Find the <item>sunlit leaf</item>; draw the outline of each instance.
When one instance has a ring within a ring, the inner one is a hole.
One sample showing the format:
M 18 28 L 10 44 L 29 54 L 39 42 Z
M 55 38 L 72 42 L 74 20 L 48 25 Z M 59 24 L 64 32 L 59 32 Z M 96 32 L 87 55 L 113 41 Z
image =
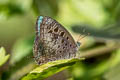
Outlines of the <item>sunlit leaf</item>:
M 2 46 L 0 49 L 0 65 L 1 67 L 4 63 L 5 65 L 5 62 L 9 59 L 10 55 L 8 54 L 9 55 L 5 55 L 6 53 L 4 48 Z
M 52 75 L 65 69 L 68 68 L 73 65 L 78 61 L 83 60 L 82 58 L 80 59 L 75 59 L 61 60 L 50 62 L 47 63 L 43 65 L 39 66 L 33 70 L 28 74 L 26 75 L 28 76 L 23 77 L 22 80 L 36 80 L 37 79 L 42 80 Z

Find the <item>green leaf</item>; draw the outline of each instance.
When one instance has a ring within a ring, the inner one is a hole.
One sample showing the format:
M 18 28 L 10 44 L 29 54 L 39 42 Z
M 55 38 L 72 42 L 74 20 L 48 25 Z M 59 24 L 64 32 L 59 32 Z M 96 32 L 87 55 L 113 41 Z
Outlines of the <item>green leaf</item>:
M 59 60 L 51 62 L 49 62 L 43 65 L 39 66 L 33 70 L 28 74 L 26 75 L 28 76 L 23 77 L 22 80 L 37 80 L 35 79 L 39 80 L 37 79 L 42 80 L 50 76 L 63 70 L 67 68 L 68 68 L 73 65 L 77 62 L 81 60 L 83 60 L 83 58 L 79 59 L 73 59 Z
M 9 55 L 5 55 L 6 53 L 4 48 L 2 46 L 0 49 L 0 66 L 1 66 L 9 59 L 10 55 L 8 54 Z

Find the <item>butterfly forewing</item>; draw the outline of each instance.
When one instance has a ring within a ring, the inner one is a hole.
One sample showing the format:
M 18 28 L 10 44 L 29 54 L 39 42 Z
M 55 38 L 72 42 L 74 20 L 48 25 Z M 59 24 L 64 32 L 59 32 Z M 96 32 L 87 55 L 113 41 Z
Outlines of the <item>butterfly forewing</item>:
M 36 37 L 34 45 L 34 50 L 33 48 L 34 54 L 35 59 L 38 64 L 46 63 L 47 62 L 61 59 L 65 59 L 74 58 L 76 56 L 77 46 L 73 38 L 67 30 L 60 24 L 55 20 L 49 17 L 43 17 L 41 21 L 39 21 L 40 16 L 37 21 L 36 28 Z

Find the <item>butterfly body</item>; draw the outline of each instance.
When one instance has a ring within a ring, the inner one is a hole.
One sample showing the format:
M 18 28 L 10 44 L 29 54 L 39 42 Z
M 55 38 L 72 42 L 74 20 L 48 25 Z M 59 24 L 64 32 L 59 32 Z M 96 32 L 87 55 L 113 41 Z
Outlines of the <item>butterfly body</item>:
M 47 62 L 52 61 L 63 59 L 67 59 L 74 58 L 76 57 L 76 53 L 78 48 L 73 38 L 67 30 L 60 24 L 55 20 L 49 17 L 45 16 L 46 17 L 40 16 L 37 21 L 36 26 L 36 37 L 35 39 L 33 51 L 35 60 L 38 64 L 42 64 Z

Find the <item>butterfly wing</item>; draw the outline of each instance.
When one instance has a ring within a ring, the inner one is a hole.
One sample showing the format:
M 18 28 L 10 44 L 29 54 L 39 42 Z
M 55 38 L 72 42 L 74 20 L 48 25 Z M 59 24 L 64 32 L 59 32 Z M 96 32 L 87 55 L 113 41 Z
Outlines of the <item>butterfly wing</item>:
M 36 33 L 36 37 L 33 52 L 34 50 L 34 55 L 35 59 L 38 64 L 46 63 L 47 62 L 61 59 L 65 59 L 74 58 L 76 56 L 77 46 L 73 38 L 67 30 L 60 24 L 55 20 L 51 19 L 53 18 L 47 17 L 43 17 L 42 19 L 43 20 L 39 21 L 41 18 L 40 17 L 42 16 L 40 16 L 37 21 L 39 22 L 37 22 Z

